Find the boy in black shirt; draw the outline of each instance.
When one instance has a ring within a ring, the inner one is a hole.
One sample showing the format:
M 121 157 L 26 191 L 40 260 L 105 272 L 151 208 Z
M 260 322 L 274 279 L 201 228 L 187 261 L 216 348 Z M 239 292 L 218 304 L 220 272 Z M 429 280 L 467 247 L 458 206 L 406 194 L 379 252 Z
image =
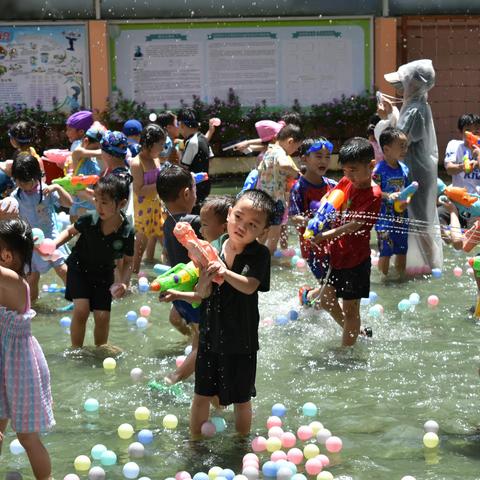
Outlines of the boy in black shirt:
M 245 192 L 238 197 L 227 218 L 227 235 L 222 236 L 214 245 L 220 253 L 221 261 L 211 262 L 206 270 L 202 270 L 196 289 L 197 294 L 204 299 L 202 306 L 202 320 L 200 330 L 200 339 L 195 372 L 195 392 L 191 409 L 190 429 L 193 436 L 200 436 L 202 424 L 209 418 L 209 407 L 212 397 L 218 396 L 221 405 L 234 404 L 237 432 L 247 435 L 250 431 L 252 415 L 251 404 L 251 397 L 256 395 L 255 386 L 259 318 L 258 303 L 258 291 L 268 291 L 270 280 L 270 254 L 268 249 L 256 240 L 269 226 L 273 217 L 274 203 L 269 194 L 253 189 Z M 221 275 L 225 282 L 221 286 L 211 281 L 217 275 Z

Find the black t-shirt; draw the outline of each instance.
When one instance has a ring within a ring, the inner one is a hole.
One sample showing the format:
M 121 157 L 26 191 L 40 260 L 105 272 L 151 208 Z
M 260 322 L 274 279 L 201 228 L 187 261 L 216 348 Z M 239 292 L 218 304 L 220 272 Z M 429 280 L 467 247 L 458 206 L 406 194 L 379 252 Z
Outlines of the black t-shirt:
M 182 158 L 181 163 L 187 167 L 192 173 L 209 172 L 209 160 L 214 156 L 207 139 L 204 135 L 198 132 L 188 138 L 185 144 L 185 149 Z M 201 202 L 210 194 L 210 180 L 199 183 L 196 188 L 197 192 L 197 203 Z
M 67 261 L 68 266 L 74 268 L 89 272 L 111 272 L 115 267 L 115 260 L 121 259 L 124 256 L 133 256 L 134 252 L 134 230 L 131 224 L 122 212 L 123 221 L 117 231 L 105 236 L 101 229 L 101 221 L 97 213 L 82 215 L 74 224 L 75 229 L 79 231 L 80 236 L 71 253 Z
M 176 214 L 172 215 L 168 215 L 163 226 L 164 240 L 164 246 L 166 250 L 169 262 L 172 267 L 180 263 L 186 263 L 190 262 L 187 249 L 181 245 L 173 234 L 173 230 L 177 222 L 186 222 L 190 223 L 193 229 L 199 238 L 201 238 L 200 233 L 200 226 L 201 228 L 200 218 L 198 215 L 184 214 Z
M 258 291 L 267 292 L 270 288 L 270 251 L 256 240 L 245 247 L 244 251 L 235 257 L 231 269 L 235 273 L 258 279 L 260 283 L 257 291 L 250 295 L 243 294 L 226 282 L 221 285 L 212 283 L 212 294 L 201 303 L 202 313 L 200 325 L 200 341 L 207 349 L 215 353 L 238 354 L 250 354 L 255 352 L 259 349 L 258 338 L 259 313 L 258 306 Z M 228 235 L 225 235 L 212 244 L 220 253 Z

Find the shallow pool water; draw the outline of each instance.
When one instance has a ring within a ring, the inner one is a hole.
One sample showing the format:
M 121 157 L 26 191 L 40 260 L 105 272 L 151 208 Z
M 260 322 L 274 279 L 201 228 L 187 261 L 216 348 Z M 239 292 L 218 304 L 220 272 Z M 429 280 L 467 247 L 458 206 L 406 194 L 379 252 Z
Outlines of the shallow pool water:
M 299 320 L 283 325 L 261 326 L 254 432 L 266 435 L 265 423 L 273 403 L 282 402 L 288 407 L 285 428 L 293 431 L 312 420 L 302 416 L 301 407 L 307 401 L 315 402 L 319 410 L 316 419 L 344 440 L 343 452 L 331 458 L 334 465 L 328 468 L 337 478 L 362 480 L 396 479 L 408 474 L 420 479 L 480 479 L 480 444 L 478 403 L 480 326 L 466 312 L 474 302 L 475 288 L 472 280 L 465 272 L 459 279 L 452 274 L 455 265 L 465 268 L 465 256 L 455 254 L 447 247 L 444 271 L 441 279 L 424 278 L 403 283 L 382 284 L 376 271 L 372 276 L 372 287 L 385 311 L 381 318 L 368 318 L 368 306 L 362 307 L 363 323 L 373 328 L 373 340 L 359 342 L 355 348 L 348 351 L 340 349 L 340 330 L 326 314 L 310 309 L 301 311 Z M 60 294 L 43 294 L 33 326 L 34 333 L 42 345 L 50 367 L 57 425 L 44 439 L 52 458 L 55 479 L 73 471 L 73 461 L 78 454 L 89 454 L 93 445 L 101 443 L 118 453 L 118 465 L 107 468 L 107 479 L 122 478 L 121 466 L 128 461 L 127 447 L 132 440 L 119 440 L 116 428 L 123 423 L 131 423 L 137 432 L 142 428 L 151 428 L 155 435 L 153 443 L 146 447 L 146 457 L 137 460 L 142 476 L 158 479 L 174 476 L 177 471 L 186 470 L 192 474 L 217 465 L 240 472 L 242 456 L 249 450 L 249 442 L 237 438 L 233 432 L 233 412 L 229 409 L 222 413 L 227 423 L 227 430 L 211 439 L 195 443 L 189 442 L 188 427 L 189 399 L 193 390 L 192 380 L 183 384 L 183 394 L 151 393 L 146 384 L 149 379 L 160 379 L 175 368 L 175 361 L 187 344 L 168 322 L 168 305 L 157 303 L 155 294 L 135 294 L 114 304 L 110 340 L 125 350 L 113 373 L 104 372 L 101 361 L 90 357 L 74 358 L 64 354 L 70 339 L 58 323 L 63 314 L 49 312 L 53 307 L 66 304 Z M 262 319 L 285 313 L 298 306 L 297 287 L 313 281 L 310 273 L 277 264 L 272 269 L 271 292 L 261 295 L 260 308 Z M 0 461 L 0 479 L 9 471 L 20 471 L 25 479 L 32 478 L 26 455 L 12 456 L 7 445 L 15 436 L 9 430 Z M 424 449 L 422 442 L 424 421 L 434 418 L 440 425 L 440 447 L 431 451 Z M 125 321 L 125 313 L 145 304 L 152 307 L 149 328 L 140 330 Z M 414 311 L 399 313 L 397 303 L 416 291 L 422 299 Z M 147 406 L 152 412 L 151 422 L 136 423 L 134 411 L 139 406 Z M 176 414 L 180 423 L 175 431 L 165 430 L 161 423 L 166 413 Z M 99 413 L 85 414 L 83 402 L 92 396 L 100 402 Z M 146 379 L 135 385 L 128 374 L 133 367 L 142 367 Z M 441 302 L 436 309 L 428 308 L 426 300 L 429 294 L 437 294 Z M 90 327 L 86 343 L 93 342 Z M 48 274 L 47 282 L 55 278 Z

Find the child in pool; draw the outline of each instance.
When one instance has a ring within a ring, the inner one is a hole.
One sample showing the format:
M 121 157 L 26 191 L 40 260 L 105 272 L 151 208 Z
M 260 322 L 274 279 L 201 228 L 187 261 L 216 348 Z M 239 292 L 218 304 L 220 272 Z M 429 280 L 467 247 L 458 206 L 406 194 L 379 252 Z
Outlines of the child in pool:
M 69 208 L 72 204 L 72 198 L 61 186 L 54 184 L 46 185 L 42 183 L 42 173 L 37 159 L 27 154 L 21 154 L 14 161 L 12 167 L 12 176 L 16 183 L 17 188 L 12 194 L 19 204 L 19 216 L 25 219 L 33 226 L 42 230 L 46 238 L 55 239 L 58 235 L 57 218 L 55 207 L 60 205 Z M 26 276 L 30 287 L 31 300 L 35 301 L 38 297 L 38 286 L 40 275 L 54 268 L 57 274 L 65 284 L 67 269 L 65 260 L 69 252 L 67 248 L 63 247 L 58 250 L 59 258 L 55 259 L 44 259 L 37 251 L 33 252 L 31 272 Z
M 55 423 L 53 416 L 49 369 L 40 345 L 31 333 L 31 320 L 36 313 L 30 309 L 30 300 L 29 285 L 25 278 L 25 273 L 30 265 L 34 245 L 30 226 L 24 220 L 18 219 L 0 220 L 0 409 L 0 449 L 2 444 L 3 436 L 9 420 L 28 456 L 35 478 L 39 480 L 51 480 L 51 464 L 49 455 L 41 440 L 40 433 L 51 429 Z
M 93 311 L 95 324 L 94 335 L 95 346 L 107 345 L 109 330 L 110 314 L 112 298 L 121 298 L 125 293 L 130 280 L 133 259 L 134 237 L 133 227 L 122 211 L 128 201 L 129 189 L 128 181 L 113 174 L 110 174 L 101 178 L 94 187 L 96 212 L 87 214 L 79 218 L 76 223 L 63 231 L 55 240 L 58 247 L 80 233 L 80 237 L 68 258 L 68 268 L 65 297 L 74 303 L 73 317 L 71 327 L 71 338 L 72 348 L 82 348 L 84 341 L 86 326 L 90 311 Z

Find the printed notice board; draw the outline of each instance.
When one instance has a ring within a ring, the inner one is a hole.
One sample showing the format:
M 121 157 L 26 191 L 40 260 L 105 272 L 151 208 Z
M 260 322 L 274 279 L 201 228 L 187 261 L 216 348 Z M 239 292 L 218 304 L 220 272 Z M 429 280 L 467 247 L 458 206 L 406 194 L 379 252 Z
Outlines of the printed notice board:
M 357 94 L 372 87 L 372 25 L 370 17 L 350 19 L 339 19 L 197 23 L 115 24 L 109 26 L 112 91 L 121 90 L 126 98 L 146 103 L 150 108 L 159 108 L 166 104 L 170 107 L 177 107 L 182 99 L 189 104 L 193 94 L 208 102 L 217 97 L 224 99 L 230 87 L 238 94 L 243 105 L 250 106 L 265 100 L 269 106 L 291 105 L 296 98 L 302 105 L 318 104 L 343 95 Z
M 59 108 L 67 112 L 78 109 L 81 105 L 88 105 L 85 89 L 88 84 L 88 65 L 86 43 L 86 26 L 78 24 L 63 25 L 18 25 L 14 26 L 0 25 L 0 104 L 18 104 L 33 107 L 40 103 L 45 110 L 53 110 L 54 98 L 58 103 Z

